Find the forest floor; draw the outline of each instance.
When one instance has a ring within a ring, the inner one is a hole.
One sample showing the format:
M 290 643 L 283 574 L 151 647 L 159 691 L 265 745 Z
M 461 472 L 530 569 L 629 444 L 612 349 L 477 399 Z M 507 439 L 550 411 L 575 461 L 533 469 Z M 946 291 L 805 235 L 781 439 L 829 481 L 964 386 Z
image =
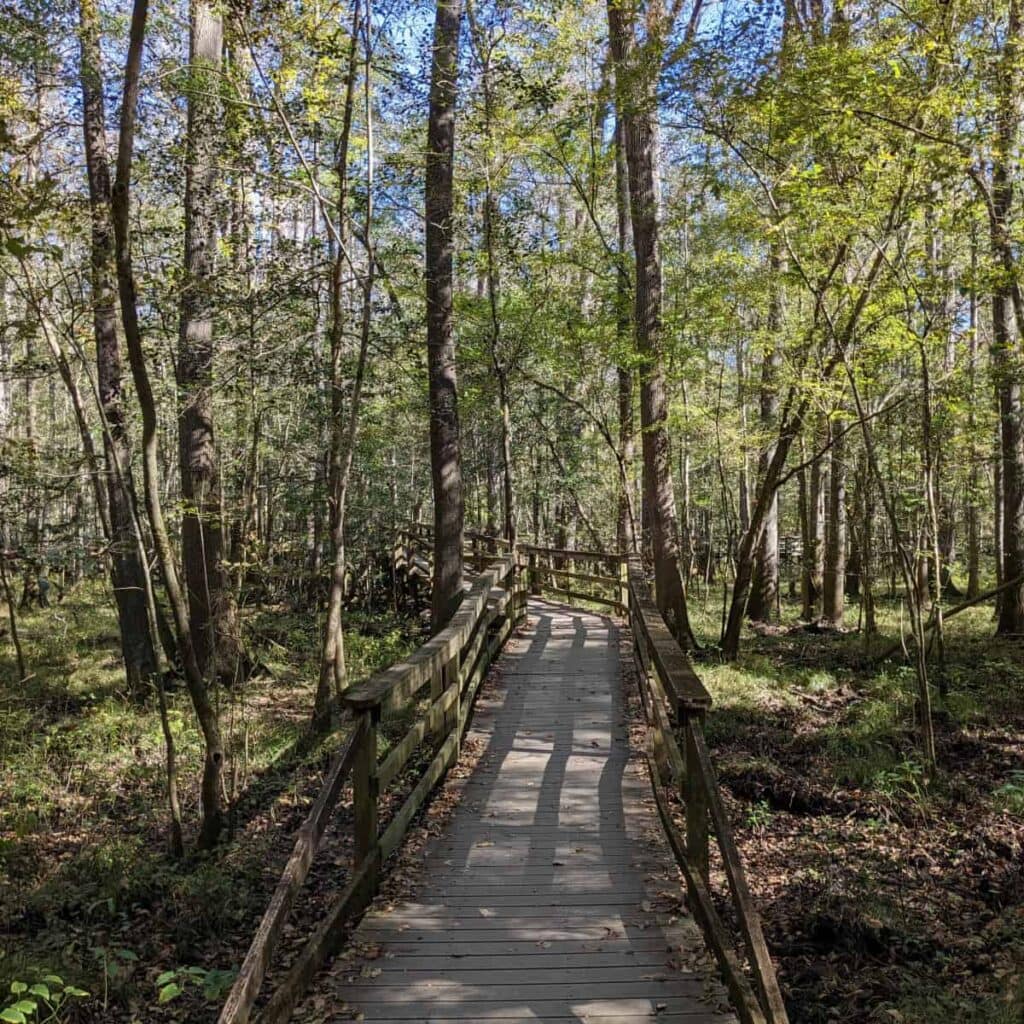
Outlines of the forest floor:
M 921 759 L 914 721 L 916 679 L 902 658 L 872 663 L 868 653 L 882 650 L 900 635 L 899 605 L 879 608 L 879 634 L 866 652 L 863 633 L 814 633 L 797 622 L 798 607 L 783 607 L 782 628 L 748 635 L 736 665 L 702 661 L 698 668 L 716 703 L 707 727 L 751 882 L 794 1024 L 893 1022 L 908 1024 L 1020 1024 L 1024 1019 L 1024 680 L 1024 645 L 993 640 L 992 607 L 977 607 L 947 622 L 944 667 L 932 655 L 932 683 L 944 682 L 949 694 L 935 705 L 939 772 L 930 780 Z M 709 636 L 718 624 L 709 609 L 707 627 Z M 857 623 L 856 604 L 847 619 Z
M 194 853 L 201 748 L 185 689 L 168 693 L 189 854 L 179 862 L 169 856 L 164 743 L 155 698 L 140 706 L 125 695 L 116 622 L 104 585 L 83 584 L 51 609 L 23 613 L 19 620 L 30 679 L 19 686 L 8 637 L 0 638 L 0 1003 L 5 1008 L 11 983 L 55 985 L 42 979 L 51 975 L 90 994 L 70 1000 L 55 1019 L 62 1022 L 213 1022 L 333 753 L 344 737 L 339 734 L 306 751 L 298 743 L 311 712 L 318 648 L 317 616 L 276 604 L 242 614 L 248 647 L 265 669 L 236 691 L 216 690 L 230 762 L 225 786 L 232 798 L 229 841 L 212 853 Z M 345 652 L 354 681 L 396 660 L 421 641 L 418 622 L 356 613 L 348 617 Z M 316 866 L 307 898 L 315 901 L 333 889 L 349 861 L 348 811 L 342 807 Z M 162 990 L 174 997 L 161 1004 Z
M 929 781 L 916 749 L 913 671 L 896 659 L 876 664 L 866 659 L 863 634 L 810 633 L 796 622 L 796 607 L 784 606 L 782 628 L 747 635 L 739 662 L 726 667 L 709 656 L 697 666 L 716 701 L 707 729 L 793 1022 L 1020 1024 L 1024 1011 L 1024 645 L 992 641 L 991 608 L 976 608 L 948 622 L 944 679 L 949 692 L 935 707 L 940 773 Z M 68 1022 L 211 1022 L 241 959 L 340 735 L 307 752 L 297 746 L 311 706 L 317 644 L 316 617 L 273 605 L 244 616 L 249 643 L 268 670 L 236 693 L 220 691 L 222 716 L 234 756 L 232 836 L 218 851 L 175 862 L 167 853 L 163 739 L 155 707 L 134 705 L 122 692 L 115 624 L 103 586 L 73 590 L 62 604 L 21 618 L 31 679 L 19 688 L 6 638 L 0 638 L 0 990 L 52 974 L 90 993 L 57 1019 Z M 357 679 L 396 659 L 416 643 L 418 624 L 354 615 L 346 636 L 351 674 Z M 348 810 L 341 808 L 293 921 L 309 920 L 342 882 L 350 859 Z M 194 830 L 200 750 L 186 694 L 169 694 L 186 821 Z M 898 606 L 882 605 L 876 651 L 899 634 Z M 717 609 L 694 606 L 695 625 L 707 638 L 717 633 Z M 298 924 L 285 934 L 278 972 L 304 936 Z M 183 992 L 164 1005 L 158 998 L 170 982 Z

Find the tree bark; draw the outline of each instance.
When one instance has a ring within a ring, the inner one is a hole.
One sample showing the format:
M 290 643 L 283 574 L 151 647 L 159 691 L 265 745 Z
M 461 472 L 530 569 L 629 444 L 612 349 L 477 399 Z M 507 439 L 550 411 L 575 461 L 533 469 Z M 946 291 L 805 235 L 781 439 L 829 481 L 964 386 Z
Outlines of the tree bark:
M 190 30 L 190 73 L 185 170 L 185 250 L 176 377 L 183 406 L 179 416 L 179 462 L 183 503 L 182 546 L 193 646 L 201 672 L 231 682 L 241 670 L 241 649 L 234 598 L 224 566 L 225 553 L 218 454 L 215 441 L 213 392 L 215 259 L 217 240 L 217 149 L 221 130 L 219 97 L 223 34 L 222 15 L 203 0 L 192 0 Z
M 426 223 L 426 288 L 431 460 L 434 510 L 434 570 L 432 604 L 432 629 L 436 633 L 445 627 L 461 600 L 463 579 L 462 549 L 464 513 L 453 318 L 453 165 L 461 0 L 437 0 L 429 105 L 425 195 Z
M 129 692 L 140 693 L 143 681 L 156 671 L 156 658 L 147 610 L 145 582 L 134 526 L 131 457 L 123 398 L 122 363 L 117 327 L 113 229 L 111 219 L 111 179 L 106 134 L 98 6 L 95 0 L 82 0 L 80 7 L 81 82 L 83 101 L 83 123 L 91 218 L 91 273 L 93 324 L 97 364 L 97 384 L 104 423 L 105 482 L 111 556 L 111 577 L 118 614 L 120 635 Z
M 781 334 L 783 317 L 782 298 L 782 279 L 783 263 L 777 245 L 773 245 L 769 259 L 773 282 L 773 287 L 766 325 L 769 338 L 769 348 L 764 357 L 760 390 L 760 405 L 759 412 L 761 429 L 765 437 L 772 437 L 777 429 L 778 407 L 778 376 L 782 366 Z M 778 497 L 777 491 L 773 496 L 765 519 L 764 531 L 756 552 L 754 570 L 747 610 L 748 617 L 755 621 L 770 622 L 777 618 L 779 590 Z M 758 467 L 759 477 L 765 473 L 771 460 L 773 444 L 769 443 L 760 453 Z
M 611 55 L 615 67 L 617 111 L 624 125 L 635 260 L 634 327 L 637 351 L 641 361 L 640 378 L 644 493 L 649 507 L 655 575 L 655 591 L 658 607 L 678 642 L 687 650 L 697 647 L 689 621 L 679 562 L 678 533 L 667 422 L 667 404 L 663 366 L 662 293 L 657 136 L 657 78 L 661 63 L 661 26 L 651 25 L 644 48 L 635 46 L 633 12 L 627 5 L 610 0 L 607 9 Z
M 623 119 L 617 115 L 615 125 L 616 211 L 618 244 L 616 274 L 616 329 L 618 346 L 624 355 L 632 350 L 632 320 L 631 316 L 632 284 L 630 253 L 632 243 L 628 173 L 625 149 L 625 132 Z M 634 553 L 637 549 L 635 521 L 634 470 L 635 447 L 634 432 L 634 383 L 632 371 L 620 362 L 617 372 L 618 434 L 620 469 L 617 521 L 617 547 L 620 552 Z
M 201 787 L 202 822 L 199 845 L 209 847 L 217 843 L 223 824 L 221 785 L 224 755 L 217 712 L 211 701 L 192 646 L 187 599 L 181 586 L 162 509 L 158 445 L 158 423 L 156 406 L 143 349 L 133 269 L 130 222 L 130 188 L 141 63 L 148 12 L 148 0 L 134 0 L 125 70 L 116 174 L 111 203 L 118 287 L 126 344 L 143 423 L 142 449 L 146 510 L 175 623 L 175 636 L 189 692 L 204 737 L 205 755 Z
M 839 423 L 833 423 L 832 429 L 836 431 L 831 450 L 830 463 L 828 513 L 826 527 L 825 562 L 823 580 L 823 618 L 828 625 L 839 628 L 843 625 L 845 586 L 847 531 L 846 500 L 846 471 L 845 436 Z

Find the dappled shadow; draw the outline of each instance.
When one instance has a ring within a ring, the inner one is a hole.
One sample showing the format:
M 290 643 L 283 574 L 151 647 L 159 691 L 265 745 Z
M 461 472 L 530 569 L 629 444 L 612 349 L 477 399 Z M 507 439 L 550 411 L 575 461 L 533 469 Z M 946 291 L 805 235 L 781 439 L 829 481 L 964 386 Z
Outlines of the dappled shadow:
M 615 627 L 605 618 L 534 600 L 529 627 L 503 655 L 477 706 L 473 726 L 484 747 L 452 822 L 427 856 L 420 896 L 363 920 L 355 941 L 384 947 L 370 971 L 348 976 L 343 998 L 367 1020 L 424 1019 L 581 1021 L 612 1016 L 621 1021 L 674 1020 L 676 1014 L 713 1013 L 698 1000 L 706 979 L 667 962 L 675 936 L 665 923 L 669 912 L 678 913 L 678 878 L 647 831 L 654 823 L 640 807 L 646 781 L 628 773 L 629 756 Z

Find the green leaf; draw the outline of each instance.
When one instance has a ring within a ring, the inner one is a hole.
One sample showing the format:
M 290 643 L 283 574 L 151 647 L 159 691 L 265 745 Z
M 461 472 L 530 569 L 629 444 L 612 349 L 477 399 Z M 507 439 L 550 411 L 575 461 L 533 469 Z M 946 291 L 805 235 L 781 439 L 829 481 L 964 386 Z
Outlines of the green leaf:
M 40 997 L 46 1000 L 51 999 L 51 992 L 47 985 L 40 983 L 36 983 L 29 988 L 29 993 Z
M 82 998 L 87 998 L 91 995 L 89 992 L 73 986 L 69 986 L 64 989 L 64 995 Z
M 43 976 L 42 981 L 54 985 L 63 986 L 63 979 L 59 976 L 52 974 Z
M 0 1013 L 0 1021 L 6 1022 L 6 1024 L 26 1024 L 26 1018 L 24 1014 L 12 1007 L 4 1010 Z
M 26 983 L 21 981 L 13 981 L 10 986 L 11 993 L 16 995 L 27 991 L 28 987 Z
M 24 1014 L 31 1014 L 35 1013 L 37 1006 L 34 1000 L 30 1000 L 22 999 L 9 1008 L 15 1011 L 19 1011 Z
M 158 1003 L 163 1004 L 168 1002 L 176 998 L 182 994 L 182 989 L 176 983 L 172 983 L 161 988 L 158 999 Z
M 175 977 L 177 972 L 174 969 L 165 971 L 158 976 L 155 983 L 159 987 L 165 985 Z

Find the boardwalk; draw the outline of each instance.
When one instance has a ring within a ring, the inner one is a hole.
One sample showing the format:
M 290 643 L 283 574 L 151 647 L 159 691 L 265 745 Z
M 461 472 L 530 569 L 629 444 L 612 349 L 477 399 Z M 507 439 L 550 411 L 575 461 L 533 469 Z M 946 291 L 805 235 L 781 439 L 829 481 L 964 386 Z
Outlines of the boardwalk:
M 477 707 L 473 728 L 485 748 L 450 827 L 429 851 L 418 900 L 368 914 L 356 932 L 355 943 L 379 944 L 385 953 L 344 989 L 351 1012 L 373 1022 L 532 1021 L 605 1024 L 729 1024 L 736 1019 L 726 1011 L 697 927 L 680 909 L 681 891 L 638 759 L 631 760 L 621 690 L 617 630 L 606 618 L 536 600 L 530 604 L 529 628 L 505 652 Z

